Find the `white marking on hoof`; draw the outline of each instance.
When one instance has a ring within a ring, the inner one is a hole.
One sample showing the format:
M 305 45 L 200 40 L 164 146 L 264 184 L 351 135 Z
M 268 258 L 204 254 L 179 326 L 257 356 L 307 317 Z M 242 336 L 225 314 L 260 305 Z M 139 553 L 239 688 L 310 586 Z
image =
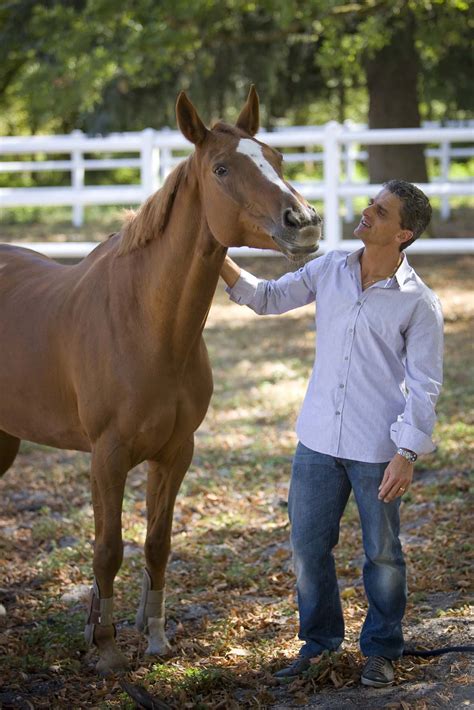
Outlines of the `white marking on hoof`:
M 147 624 L 148 627 L 146 635 L 148 642 L 148 646 L 145 652 L 148 655 L 170 656 L 172 652 L 172 649 L 169 643 L 164 630 L 165 621 L 164 618 L 157 618 L 149 617 Z

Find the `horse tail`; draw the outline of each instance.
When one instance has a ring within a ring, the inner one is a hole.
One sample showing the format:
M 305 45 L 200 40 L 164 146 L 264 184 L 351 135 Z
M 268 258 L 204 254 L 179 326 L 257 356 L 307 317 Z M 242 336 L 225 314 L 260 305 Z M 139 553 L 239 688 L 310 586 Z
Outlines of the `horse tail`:
M 4 474 L 11 466 L 18 452 L 20 444 L 20 439 L 5 432 L 0 429 L 0 476 Z
M 429 650 L 420 650 L 412 649 L 408 648 L 403 651 L 403 656 L 431 657 L 438 656 L 451 652 L 470 653 L 474 652 L 474 645 L 462 645 L 460 646 L 451 646 L 436 648 Z

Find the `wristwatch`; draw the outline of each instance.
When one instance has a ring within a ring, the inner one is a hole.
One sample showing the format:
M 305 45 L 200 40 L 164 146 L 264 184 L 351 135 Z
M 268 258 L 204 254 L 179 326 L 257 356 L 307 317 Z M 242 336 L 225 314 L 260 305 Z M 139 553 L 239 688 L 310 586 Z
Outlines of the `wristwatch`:
M 412 463 L 416 461 L 418 457 L 416 453 L 410 450 L 403 448 L 398 448 L 396 453 L 403 457 L 408 461 Z

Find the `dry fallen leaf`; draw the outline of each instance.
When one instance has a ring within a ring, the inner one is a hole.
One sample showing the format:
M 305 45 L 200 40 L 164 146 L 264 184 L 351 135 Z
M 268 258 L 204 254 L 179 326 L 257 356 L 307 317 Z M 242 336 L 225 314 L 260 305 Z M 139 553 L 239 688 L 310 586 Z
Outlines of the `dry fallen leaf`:
M 238 648 L 234 647 L 235 648 L 230 648 L 228 652 L 227 651 L 227 655 L 236 656 L 246 657 L 251 655 L 251 652 L 247 650 L 242 648 Z

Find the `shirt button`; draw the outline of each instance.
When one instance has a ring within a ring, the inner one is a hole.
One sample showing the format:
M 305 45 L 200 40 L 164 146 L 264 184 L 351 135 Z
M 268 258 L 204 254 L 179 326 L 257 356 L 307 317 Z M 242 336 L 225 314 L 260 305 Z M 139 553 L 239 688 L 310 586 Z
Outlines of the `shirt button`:
M 348 356 L 345 356 L 344 359 L 345 360 L 347 361 L 349 358 Z
M 361 301 L 357 301 L 356 305 L 360 306 L 361 304 L 362 306 L 362 302 Z
M 336 415 L 340 415 L 340 411 L 336 411 L 335 413 Z
M 339 388 L 343 389 L 341 388 L 344 388 L 344 384 L 340 384 L 339 387 Z
M 353 329 L 351 327 L 348 332 L 351 334 L 353 333 Z

